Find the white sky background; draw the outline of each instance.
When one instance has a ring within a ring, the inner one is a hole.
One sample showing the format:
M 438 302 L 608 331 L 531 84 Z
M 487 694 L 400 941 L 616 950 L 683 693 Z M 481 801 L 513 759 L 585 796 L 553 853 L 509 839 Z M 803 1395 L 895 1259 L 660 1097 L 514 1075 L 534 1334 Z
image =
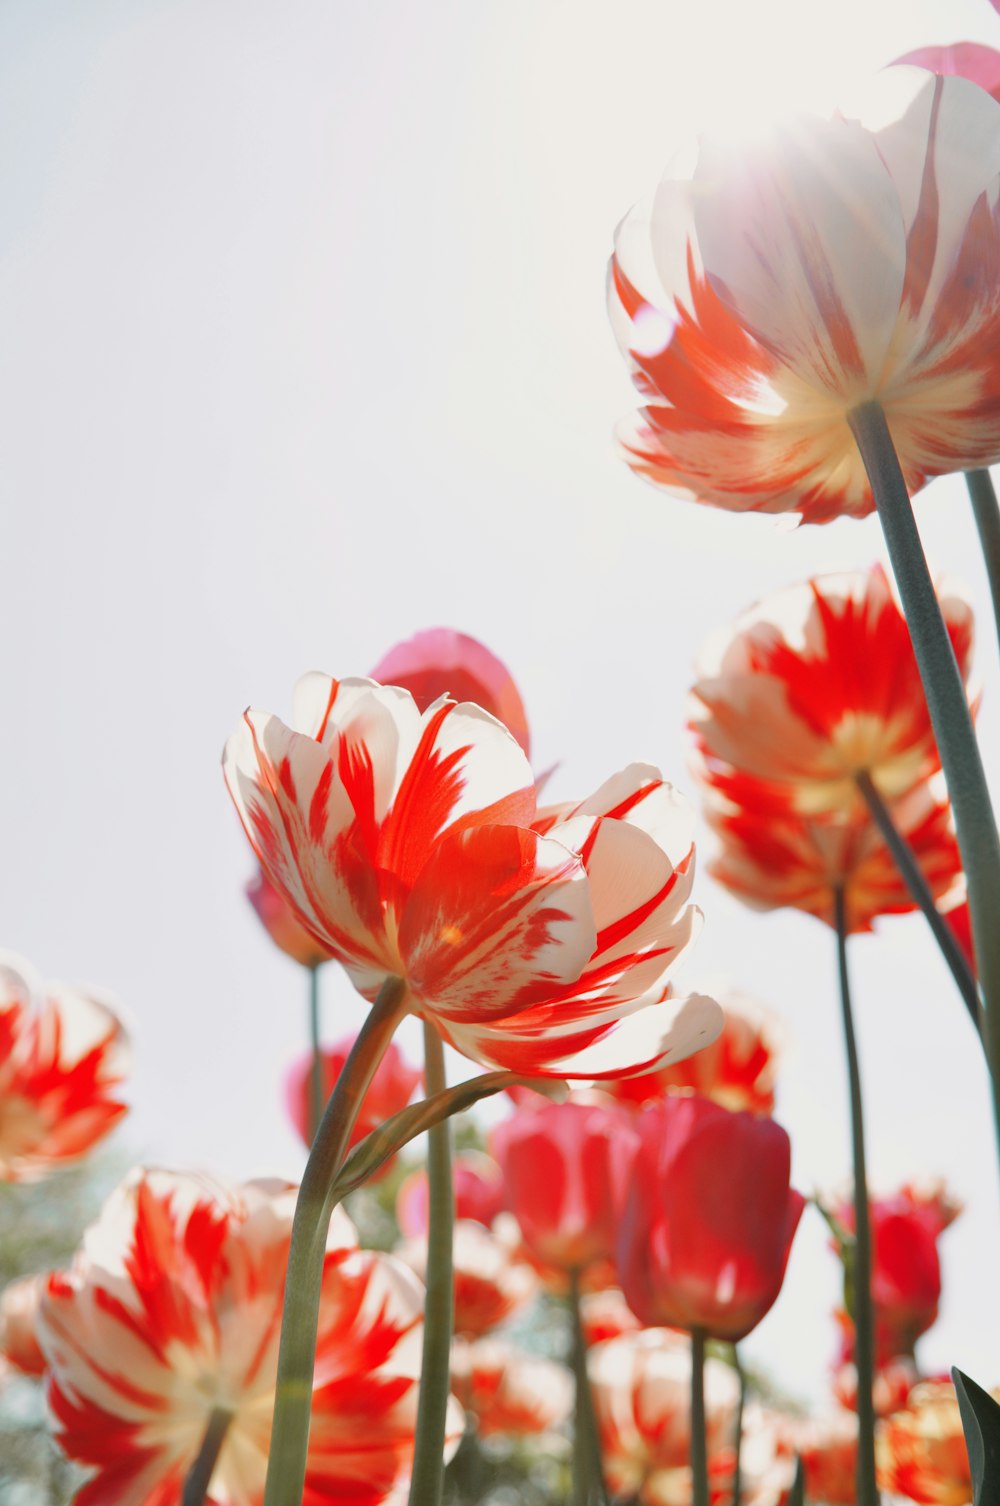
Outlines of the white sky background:
M 612 423 L 636 403 L 604 316 L 604 272 L 615 222 L 656 181 L 679 133 L 770 105 L 832 99 L 854 74 L 920 44 L 976 37 L 1000 46 L 1000 23 L 985 0 L 679 3 L 675 0 L 307 3 L 0 0 L 0 656 L 3 692 L 0 899 L 4 940 L 50 976 L 101 984 L 121 998 L 136 1024 L 135 1111 L 124 1137 L 138 1157 L 236 1175 L 299 1174 L 304 1157 L 282 1114 L 281 1069 L 305 1042 L 304 980 L 265 938 L 241 892 L 253 863 L 220 779 L 220 747 L 247 702 L 286 714 L 293 680 L 306 668 L 362 674 L 399 638 L 440 622 L 477 634 L 510 664 L 529 706 L 537 768 L 563 761 L 552 794 L 581 796 L 627 761 L 650 759 L 687 790 L 684 700 L 700 642 L 758 596 L 824 568 L 867 565 L 883 552 L 875 520 L 797 531 L 671 500 L 642 485 L 612 454 Z M 983 1067 L 962 1007 L 917 916 L 851 945 L 874 1184 L 942 1172 L 971 1205 L 946 1237 L 943 1318 L 921 1346 L 926 1368 L 959 1363 L 986 1384 L 1000 1382 L 996 1155 Z M 703 875 L 696 888 L 707 928 L 684 982 L 723 972 L 781 1014 L 791 1042 L 778 1097 L 803 1191 L 845 1180 L 850 1163 L 832 933 L 795 913 L 758 917 L 728 898 Z M 746 1346 L 797 1394 L 822 1394 L 839 1273 L 817 1214 L 806 1212 L 779 1303 Z M 921 497 L 918 516 L 935 563 L 970 581 L 980 603 L 984 735 L 991 764 L 1000 738 L 997 652 L 970 511 L 960 481 L 947 477 Z M 327 1037 L 359 1025 L 362 1013 L 346 980 L 326 970 Z

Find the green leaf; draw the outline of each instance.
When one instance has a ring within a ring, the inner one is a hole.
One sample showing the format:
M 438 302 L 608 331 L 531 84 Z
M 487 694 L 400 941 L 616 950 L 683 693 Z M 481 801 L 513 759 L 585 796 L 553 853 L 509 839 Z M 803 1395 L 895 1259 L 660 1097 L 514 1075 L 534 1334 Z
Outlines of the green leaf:
M 973 1506 L 993 1506 L 1000 1498 L 1000 1404 L 989 1394 L 957 1368 L 953 1367 L 951 1373 L 957 1394 L 971 1470 L 973 1490 Z
M 482 1075 L 450 1088 L 397 1113 L 356 1145 L 345 1161 L 331 1191 L 337 1200 L 357 1188 L 405 1144 L 450 1116 L 463 1111 L 485 1098 L 512 1086 L 525 1085 L 556 1099 L 566 1097 L 566 1085 L 560 1081 L 526 1077 L 506 1071 L 498 1071 Z

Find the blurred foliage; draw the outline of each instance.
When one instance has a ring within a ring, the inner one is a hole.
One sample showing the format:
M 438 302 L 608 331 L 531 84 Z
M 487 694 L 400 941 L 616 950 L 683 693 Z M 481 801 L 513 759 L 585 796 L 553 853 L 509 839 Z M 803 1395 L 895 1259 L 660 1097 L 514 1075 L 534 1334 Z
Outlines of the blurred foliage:
M 70 1262 L 84 1230 L 95 1217 L 105 1197 L 124 1174 L 125 1164 L 118 1152 L 106 1150 L 89 1158 L 84 1164 L 60 1171 L 36 1183 L 16 1184 L 0 1183 L 0 1289 L 19 1276 L 63 1268 Z M 0 1371 L 0 1506 L 65 1506 L 85 1476 L 62 1457 L 50 1438 L 42 1385 L 38 1381 L 3 1367 Z

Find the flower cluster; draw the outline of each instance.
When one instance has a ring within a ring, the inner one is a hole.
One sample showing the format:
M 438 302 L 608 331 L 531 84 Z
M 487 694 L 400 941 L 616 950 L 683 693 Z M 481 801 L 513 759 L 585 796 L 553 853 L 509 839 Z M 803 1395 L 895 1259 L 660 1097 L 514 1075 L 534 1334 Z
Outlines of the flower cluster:
M 845 1268 L 830 1408 L 804 1418 L 757 1396 L 736 1349 L 778 1302 L 807 1200 L 792 1184 L 792 1140 L 775 1117 L 781 1028 L 738 990 L 679 993 L 675 975 L 698 933 L 693 813 L 655 765 L 633 761 L 584 798 L 541 804 L 524 701 L 504 663 L 469 635 L 437 627 L 393 647 L 367 676 L 304 675 L 296 684 L 290 721 L 249 708 L 224 748 L 224 780 L 258 865 L 246 893 L 268 936 L 307 975 L 311 1047 L 286 1080 L 288 1115 L 309 1153 L 301 1185 L 262 1177 L 228 1186 L 203 1173 L 135 1167 L 56 1270 L 25 1269 L 0 1292 L 0 1385 L 43 1385 L 55 1446 L 85 1472 L 76 1506 L 401 1506 L 440 1506 L 446 1462 L 478 1487 L 487 1459 L 545 1456 L 556 1473 L 572 1453 L 575 1497 L 649 1506 L 786 1506 L 800 1471 L 809 1503 L 877 1506 L 877 1493 L 946 1506 L 999 1496 L 1000 1391 L 974 1397 L 982 1437 L 967 1451 L 955 1388 L 922 1370 L 916 1346 L 936 1320 L 943 1287 L 938 1242 L 959 1208 L 938 1182 L 870 1198 L 846 944 L 884 915 L 923 909 L 984 1044 L 1000 1124 L 1000 950 L 988 923 L 1000 896 L 1000 845 L 974 729 L 973 614 L 964 592 L 927 572 L 908 494 L 948 470 L 966 470 L 991 571 L 1000 571 L 1000 515 L 983 468 L 1000 460 L 1000 61 L 988 48 L 963 44 L 911 54 L 923 66 L 889 69 L 864 105 L 732 143 L 704 137 L 694 158 L 621 222 L 609 273 L 610 318 L 645 406 L 618 430 L 627 463 L 658 487 L 728 510 L 787 513 L 812 524 L 879 511 L 903 605 L 881 566 L 818 575 L 760 601 L 702 651 L 689 704 L 694 770 L 716 847 L 709 871 L 755 908 L 794 907 L 835 927 L 851 1100 L 854 1200 L 815 1199 Z M 27 963 L 0 956 L 0 1183 L 38 1182 L 88 1154 L 121 1119 L 129 1040 L 117 1011 L 93 991 L 40 983 Z M 369 1009 L 361 1032 L 323 1045 L 320 979 L 343 974 Z M 446 1119 L 505 1088 L 504 1114 L 452 1168 Z M 391 1037 L 407 1015 L 424 1025 L 425 1070 L 408 1063 Z M 380 1249 L 365 1248 L 342 1202 L 368 1180 L 352 1211 L 378 1210 Z M 444 1045 L 487 1072 L 448 1088 Z M 395 1159 L 429 1130 L 428 1168 Z

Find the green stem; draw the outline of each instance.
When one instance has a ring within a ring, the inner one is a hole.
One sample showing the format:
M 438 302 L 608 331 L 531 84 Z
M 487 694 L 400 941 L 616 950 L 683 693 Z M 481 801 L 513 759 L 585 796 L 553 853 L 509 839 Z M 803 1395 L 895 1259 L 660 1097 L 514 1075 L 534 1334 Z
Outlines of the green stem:
M 182 1506 L 203 1506 L 217 1462 L 223 1446 L 228 1429 L 233 1418 L 233 1412 L 223 1408 L 214 1408 L 210 1415 L 200 1450 L 185 1479 L 182 1498 Z
M 704 1376 L 706 1335 L 703 1329 L 692 1329 L 691 1334 L 691 1399 L 690 1410 L 691 1434 L 692 1506 L 709 1506 L 709 1491 Z
M 735 1427 L 734 1450 L 734 1463 L 732 1481 L 731 1506 L 740 1506 L 742 1489 L 741 1470 L 742 1437 L 743 1433 L 743 1419 L 746 1397 L 746 1377 L 741 1362 L 737 1346 L 734 1342 L 732 1349 L 732 1360 L 739 1382 L 739 1392 Z
M 850 412 L 849 422 L 870 479 L 921 676 L 954 815 L 958 843 L 967 880 L 976 964 L 985 1008 L 985 1049 L 992 1082 L 995 1127 L 1000 1146 L 1000 927 L 994 923 L 1000 894 L 1000 844 L 980 752 L 975 738 L 968 701 L 921 546 L 919 534 L 883 410 L 877 402 L 866 402 Z
M 989 583 L 998 635 L 1000 638 L 1000 509 L 989 471 L 983 469 L 966 472 L 966 481 L 981 542 Z
M 305 1168 L 294 1215 L 286 1279 L 272 1434 L 263 1506 L 301 1506 L 306 1468 L 316 1339 L 327 1236 L 335 1199 L 331 1192 L 348 1147 L 351 1132 L 365 1093 L 398 1024 L 407 1012 L 407 991 L 402 978 L 386 978 L 332 1093 Z
M 874 1328 L 871 1289 L 872 1256 L 860 1073 L 851 1001 L 847 960 L 846 906 L 843 889 L 834 890 L 837 938 L 837 950 L 842 1016 L 849 1083 L 854 1177 L 854 1237 L 852 1278 L 858 1425 L 857 1506 L 878 1506 L 875 1466 L 875 1415 L 873 1399 L 874 1373 Z
M 308 968 L 309 984 L 309 1021 L 311 1056 L 309 1087 L 309 1109 L 308 1124 L 310 1145 L 314 1140 L 323 1115 L 324 1103 L 324 1076 L 320 1037 L 319 965 Z
M 581 1305 L 580 1272 L 574 1269 L 570 1274 L 570 1305 L 572 1328 L 572 1363 L 575 1385 L 573 1468 L 574 1498 L 578 1506 L 602 1506 L 607 1497 L 603 1471 L 600 1438 L 587 1365 L 587 1347 L 582 1320 Z
M 450 1123 L 446 1119 L 428 1131 L 428 1233 L 425 1310 L 420 1388 L 408 1506 L 439 1506 L 443 1490 L 445 1438 L 450 1385 L 450 1359 L 454 1305 L 453 1250 L 454 1205 Z M 425 1081 L 427 1097 L 446 1089 L 443 1043 L 433 1024 L 424 1021 Z
M 856 783 L 910 893 L 927 920 L 977 1030 L 981 1030 L 979 993 L 976 981 L 954 932 L 946 919 L 938 910 L 932 894 L 912 848 L 897 828 L 888 809 L 867 771 L 856 775 Z

